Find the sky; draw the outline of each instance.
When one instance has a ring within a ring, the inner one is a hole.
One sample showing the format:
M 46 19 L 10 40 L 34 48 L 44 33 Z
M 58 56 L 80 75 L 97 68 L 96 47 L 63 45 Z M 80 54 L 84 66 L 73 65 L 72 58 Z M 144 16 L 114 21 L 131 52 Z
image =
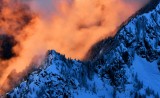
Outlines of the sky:
M 65 55 L 68 58 L 78 59 L 82 60 L 88 51 L 92 46 L 92 45 L 101 40 L 108 37 L 115 35 L 118 27 L 126 20 L 146 3 L 149 1 L 147 0 L 21 0 L 0 0 L 1 7 L 0 8 L 3 11 L 0 11 L 1 16 L 0 19 L 0 26 L 1 30 L 0 34 L 5 34 L 9 36 L 12 36 L 17 43 L 12 50 L 16 55 L 10 59 L 6 60 L 1 60 L 0 63 L 1 67 L 0 68 L 1 73 L 0 80 L 0 86 L 1 86 L 0 90 L 10 89 L 10 85 L 8 82 L 13 81 L 7 78 L 14 69 L 17 73 L 22 72 L 30 65 L 34 62 L 38 63 L 33 65 L 39 65 L 43 60 L 48 49 L 49 50 L 55 50 L 60 53 Z

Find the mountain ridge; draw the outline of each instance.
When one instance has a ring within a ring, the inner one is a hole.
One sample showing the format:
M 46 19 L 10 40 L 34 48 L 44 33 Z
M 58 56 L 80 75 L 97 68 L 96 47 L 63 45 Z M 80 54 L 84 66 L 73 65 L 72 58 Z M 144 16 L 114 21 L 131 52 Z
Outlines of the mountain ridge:
M 158 69 L 160 65 L 160 19 L 160 4 L 158 0 L 158 4 L 155 8 L 146 13 L 138 15 L 133 18 L 126 24 L 120 29 L 115 37 L 108 40 L 101 41 L 99 45 L 98 50 L 93 57 L 98 57 L 90 61 L 83 62 L 75 60 L 67 59 L 62 55 L 53 51 L 48 52 L 45 60 L 42 65 L 44 65 L 38 70 L 33 72 L 29 75 L 25 81 L 24 81 L 17 87 L 7 94 L 7 97 L 12 98 L 22 97 L 25 98 L 37 98 L 35 97 L 44 98 L 51 98 L 55 97 L 64 98 L 81 98 L 85 96 L 95 98 L 99 97 L 106 98 L 118 98 L 116 97 L 125 98 L 137 98 L 144 97 L 159 98 L 160 93 L 159 89 L 160 85 L 159 83 L 160 79 L 160 73 Z M 105 48 L 110 44 L 114 43 L 116 40 L 116 46 L 112 48 Z M 153 83 L 149 83 L 151 80 Z

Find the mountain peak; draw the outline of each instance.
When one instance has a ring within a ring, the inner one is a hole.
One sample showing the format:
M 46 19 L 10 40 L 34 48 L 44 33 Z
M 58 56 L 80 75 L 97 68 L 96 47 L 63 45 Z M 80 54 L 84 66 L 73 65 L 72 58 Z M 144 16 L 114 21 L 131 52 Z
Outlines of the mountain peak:
M 66 59 L 65 56 L 61 55 L 53 50 L 48 51 L 46 58 L 44 61 L 43 66 L 30 74 L 28 76 L 20 85 L 7 94 L 7 97 L 14 98 L 20 97 L 29 98 L 53 98 L 57 97 L 62 98 L 80 98 L 84 97 L 95 98 L 101 97 L 106 98 L 115 98 L 117 97 L 122 98 L 126 97 L 128 98 L 151 97 L 159 98 L 160 93 L 159 89 L 160 85 L 160 70 L 159 72 L 160 64 L 160 5 L 159 0 L 152 0 L 147 6 L 140 10 L 137 15 L 133 17 L 119 29 L 115 37 L 105 40 L 101 41 L 92 48 L 88 61 L 79 61 L 70 59 Z

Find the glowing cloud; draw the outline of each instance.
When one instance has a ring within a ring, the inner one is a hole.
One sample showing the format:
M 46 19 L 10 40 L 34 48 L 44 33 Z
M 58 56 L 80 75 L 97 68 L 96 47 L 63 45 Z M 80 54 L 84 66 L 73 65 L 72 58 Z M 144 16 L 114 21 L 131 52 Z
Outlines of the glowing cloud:
M 26 1 L 14 0 L 1 0 L 0 3 L 0 35 L 4 34 L 8 36 L 12 36 L 17 43 L 12 49 L 16 56 L 4 61 L 0 57 L 0 65 L 1 63 L 0 71 L 4 73 L 2 75 L 0 78 L 0 86 L 1 86 L 0 90 L 3 91 L 9 90 L 11 86 L 8 82 L 12 79 L 7 77 L 15 68 L 16 72 L 22 72 L 25 68 L 31 64 L 34 58 L 38 55 L 38 57 L 36 60 L 40 62 L 43 58 L 47 50 L 54 49 L 62 54 L 64 54 L 68 57 L 82 59 L 92 45 L 101 39 L 111 36 L 114 36 L 116 32 L 115 31 L 118 26 L 130 16 L 134 13 L 146 3 L 148 2 L 145 0 L 145 3 L 131 0 L 58 0 L 60 1 L 52 0 L 45 0 L 45 2 L 42 0 L 34 0 L 30 2 Z

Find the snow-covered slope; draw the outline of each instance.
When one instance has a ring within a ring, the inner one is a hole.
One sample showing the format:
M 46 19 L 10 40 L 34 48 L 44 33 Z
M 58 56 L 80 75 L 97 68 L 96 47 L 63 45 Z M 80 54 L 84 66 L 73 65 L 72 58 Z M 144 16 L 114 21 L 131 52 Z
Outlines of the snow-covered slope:
M 65 97 L 64 98 L 72 97 L 81 98 L 85 96 L 91 98 L 97 97 L 97 94 L 94 94 L 98 91 L 96 90 L 100 91 L 99 96 L 103 95 L 104 94 L 108 96 L 111 96 L 111 91 L 109 91 L 113 88 L 108 84 L 107 86 L 108 90 L 104 87 L 105 85 L 97 75 L 96 75 L 90 79 L 93 73 L 89 73 L 89 71 L 92 71 L 87 63 L 83 63 L 79 61 L 68 59 L 67 59 L 62 55 L 59 54 L 54 51 L 49 51 L 46 59 L 44 62 L 43 66 L 38 70 L 30 74 L 29 75 L 20 85 L 7 95 L 7 97 L 16 98 L 57 98 L 57 97 L 61 98 Z
M 135 57 L 135 61 L 134 59 L 133 64 L 135 66 L 132 66 L 133 70 L 133 72 L 137 74 L 137 78 L 143 82 L 144 86 L 151 88 L 154 88 L 154 91 L 159 93 L 160 95 L 160 73 L 157 66 L 157 61 L 152 62 L 148 62 L 147 60 L 141 58 L 136 55 Z
M 143 97 L 152 98 L 159 98 L 160 92 L 160 38 L 160 5 L 159 0 L 154 0 L 159 2 L 157 6 L 155 3 L 154 7 L 146 12 L 137 15 L 128 22 L 128 23 L 121 27 L 116 36 L 107 40 L 102 41 L 93 48 L 95 48 L 93 53 L 96 58 L 92 58 L 92 60 L 84 62 L 75 60 L 67 59 L 63 56 L 59 54 L 54 51 L 49 51 L 43 64 L 43 65 L 40 69 L 33 72 L 17 87 L 7 94 L 7 97 L 14 98 L 76 98 L 139 98 Z

